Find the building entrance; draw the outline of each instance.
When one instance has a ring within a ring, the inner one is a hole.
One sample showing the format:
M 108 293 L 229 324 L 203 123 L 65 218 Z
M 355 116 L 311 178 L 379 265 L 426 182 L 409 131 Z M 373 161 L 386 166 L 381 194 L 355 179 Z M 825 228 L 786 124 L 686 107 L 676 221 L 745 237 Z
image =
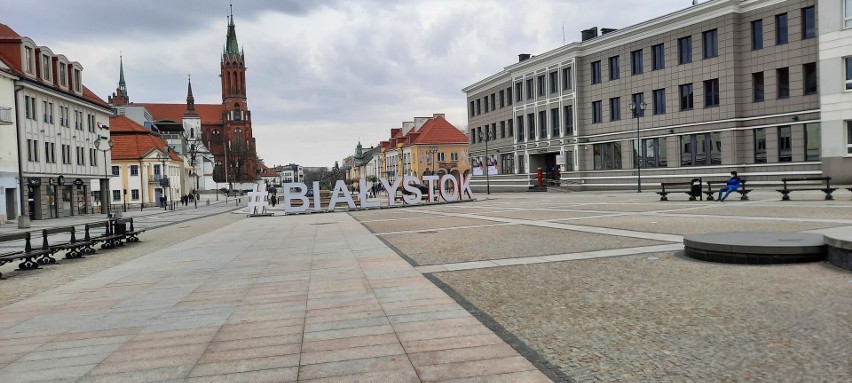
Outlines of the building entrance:
M 5 188 L 6 212 L 6 216 L 9 220 L 17 218 L 17 208 L 16 195 L 17 189 Z
M 541 168 L 545 179 L 558 179 L 560 176 L 559 170 L 559 165 L 556 160 L 557 153 L 530 154 L 530 172 L 534 173 L 538 171 L 538 168 Z

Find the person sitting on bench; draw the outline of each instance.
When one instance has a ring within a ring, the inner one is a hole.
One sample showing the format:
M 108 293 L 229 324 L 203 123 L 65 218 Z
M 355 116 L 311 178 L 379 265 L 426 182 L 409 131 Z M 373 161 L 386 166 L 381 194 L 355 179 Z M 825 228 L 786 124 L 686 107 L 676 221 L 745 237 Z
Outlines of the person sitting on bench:
M 723 202 L 728 196 L 731 192 L 735 191 L 739 188 L 741 184 L 741 180 L 738 176 L 736 171 L 731 171 L 731 178 L 727 181 L 726 186 L 720 189 L 719 194 L 718 201 Z

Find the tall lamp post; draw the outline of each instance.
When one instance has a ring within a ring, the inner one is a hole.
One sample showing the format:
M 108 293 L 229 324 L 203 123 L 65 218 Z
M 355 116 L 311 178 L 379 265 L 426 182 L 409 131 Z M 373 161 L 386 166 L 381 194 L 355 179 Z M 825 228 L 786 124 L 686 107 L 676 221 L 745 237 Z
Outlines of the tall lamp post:
M 216 161 L 215 165 L 217 170 L 220 172 L 222 171 L 222 167 L 221 169 L 222 164 L 220 161 Z M 220 191 L 218 187 L 218 182 L 216 182 L 216 189 L 215 193 L 216 197 L 216 201 L 220 200 L 219 199 L 219 195 Z
M 165 196 L 163 208 L 167 211 L 168 204 L 170 199 L 168 193 L 168 179 L 166 175 L 166 162 L 167 156 L 165 156 L 161 153 L 157 153 L 157 157 L 161 162 L 162 165 L 161 170 L 161 175 L 160 184 L 163 188 L 163 195 Z
M 488 144 L 491 139 L 493 139 L 491 129 L 487 128 L 485 136 L 485 159 L 484 157 L 485 164 L 485 168 L 484 170 L 486 177 L 487 194 L 490 195 L 490 185 L 489 162 L 489 153 Z
M 104 139 L 100 137 L 94 141 L 96 149 L 103 152 L 104 160 L 104 180 L 101 188 L 101 196 L 102 204 L 105 208 L 105 214 L 110 214 L 109 193 L 110 189 L 109 184 L 109 180 L 107 170 L 107 159 L 106 155 L 107 151 L 110 151 L 114 144 L 113 139 Z
M 636 133 L 637 137 L 636 144 L 637 177 L 637 192 L 642 192 L 641 183 L 641 171 L 643 159 L 641 155 L 642 150 L 640 138 L 640 134 L 639 117 L 644 116 L 644 111 L 647 107 L 647 104 L 643 101 L 637 105 L 634 101 L 628 106 L 637 122 L 636 129 Z
M 429 160 L 431 167 L 432 175 L 436 174 L 437 163 L 435 160 L 435 155 L 438 151 L 438 146 L 436 145 L 432 145 L 427 148 L 427 153 L 429 156 Z

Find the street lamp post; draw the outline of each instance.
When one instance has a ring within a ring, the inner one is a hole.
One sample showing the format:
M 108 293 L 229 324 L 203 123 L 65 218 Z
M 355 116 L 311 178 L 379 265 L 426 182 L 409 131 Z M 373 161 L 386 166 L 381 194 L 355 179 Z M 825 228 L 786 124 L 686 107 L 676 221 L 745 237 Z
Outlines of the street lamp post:
M 170 199 L 168 193 L 168 186 L 166 174 L 166 156 L 162 155 L 161 153 L 157 153 L 157 157 L 161 162 L 162 166 L 161 167 L 161 176 L 160 183 L 163 188 L 164 202 L 163 206 L 164 210 L 168 210 L 167 207 Z
M 438 151 L 438 146 L 436 145 L 432 145 L 427 148 L 427 153 L 429 156 L 429 160 L 431 167 L 432 175 L 436 174 L 437 163 L 435 160 L 435 155 Z
M 629 106 L 629 110 L 630 109 L 637 123 L 636 132 L 637 137 L 636 144 L 637 177 L 637 192 L 642 193 L 641 182 L 641 172 L 642 164 L 643 160 L 641 155 L 642 147 L 641 148 L 640 133 L 639 118 L 644 114 L 644 110 L 647 108 L 647 104 L 643 101 L 638 105 L 633 101 Z
M 491 130 L 486 128 L 485 141 L 485 159 L 484 157 L 485 164 L 485 168 L 484 170 L 486 177 L 487 194 L 490 195 L 490 183 L 489 164 L 488 166 L 489 161 L 488 144 L 492 137 Z
M 101 196 L 102 204 L 105 208 L 105 214 L 110 214 L 109 193 L 109 180 L 107 170 L 107 159 L 106 155 L 107 151 L 110 151 L 114 144 L 113 139 L 104 139 L 100 137 L 94 141 L 96 149 L 103 152 L 104 160 L 104 181 L 101 188 Z
M 216 189 L 215 193 L 216 197 L 216 201 L 220 200 L 219 199 L 219 195 L 220 191 L 218 185 L 218 180 L 216 183 Z M 222 170 L 221 165 L 222 167 L 222 163 L 220 161 L 216 161 L 215 165 L 217 170 L 221 171 Z

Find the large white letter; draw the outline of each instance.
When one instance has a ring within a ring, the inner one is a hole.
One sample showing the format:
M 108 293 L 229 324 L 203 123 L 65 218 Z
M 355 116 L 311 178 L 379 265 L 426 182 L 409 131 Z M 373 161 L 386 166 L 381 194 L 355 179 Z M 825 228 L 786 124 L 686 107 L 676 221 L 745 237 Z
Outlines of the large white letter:
M 404 189 L 410 193 L 409 195 L 403 194 L 403 201 L 407 204 L 412 205 L 416 205 L 420 203 L 422 198 L 422 193 L 418 187 L 411 185 L 412 182 L 416 184 L 418 180 L 417 178 L 410 176 L 404 177 L 402 185 Z
M 439 189 L 442 199 L 449 202 L 456 201 L 459 199 L 458 191 L 459 187 L 457 179 L 453 176 L 449 174 L 445 174 L 441 179 L 439 183 Z M 448 182 L 452 183 L 452 192 L 447 191 L 448 188 L 447 185 Z
M 321 211 L 321 207 L 320 203 L 321 197 L 320 185 L 319 181 L 313 181 L 313 195 L 314 209 L 317 213 Z
M 464 194 L 467 193 L 470 200 L 476 199 L 470 187 L 471 176 L 470 174 L 466 177 L 460 175 L 461 180 L 460 181 L 460 190 L 459 192 L 460 200 L 464 200 Z
M 379 205 L 378 201 L 368 201 L 368 192 L 369 190 L 366 184 L 366 179 L 362 178 L 359 181 L 359 198 L 361 205 L 360 207 L 362 208 L 378 207 Z
M 356 206 L 351 195 L 343 180 L 337 180 L 334 187 L 331 198 L 329 203 L 328 210 L 332 211 L 335 209 L 337 202 L 346 202 L 351 210 L 356 208 Z
M 422 180 L 427 183 L 428 187 L 428 202 L 435 202 L 437 196 L 434 192 L 434 187 L 436 182 L 440 177 L 436 175 L 431 175 L 429 176 L 422 176 Z
M 385 178 L 378 178 L 384 188 L 387 192 L 389 201 L 388 202 L 388 206 L 394 206 L 395 202 L 395 195 L 398 188 L 399 188 L 401 179 L 397 178 L 391 186 Z
M 307 186 L 303 183 L 286 183 L 283 185 L 284 203 L 284 209 L 285 213 L 289 213 L 304 212 L 309 208 L 310 204 L 308 197 L 306 196 L 307 190 Z M 302 205 L 298 207 L 293 207 L 291 203 L 293 199 L 302 200 Z M 298 191 L 295 196 L 291 194 L 291 188 L 296 188 Z

